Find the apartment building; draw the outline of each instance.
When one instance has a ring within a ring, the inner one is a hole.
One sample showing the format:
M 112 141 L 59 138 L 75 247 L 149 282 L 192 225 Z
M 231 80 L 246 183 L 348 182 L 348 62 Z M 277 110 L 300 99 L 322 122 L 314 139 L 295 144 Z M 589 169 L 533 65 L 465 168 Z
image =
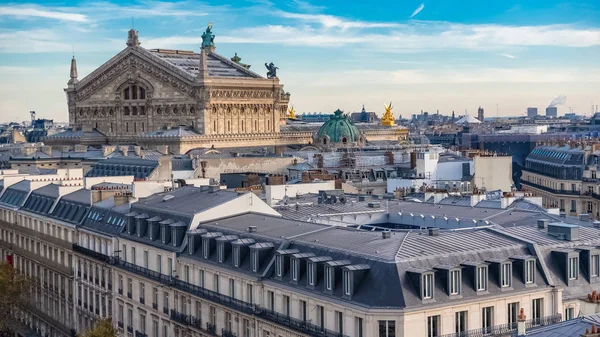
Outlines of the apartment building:
M 17 270 L 38 277 L 39 283 L 35 306 L 19 317 L 26 327 L 39 335 L 64 336 L 90 328 L 97 319 L 109 317 L 124 336 L 148 337 L 219 336 L 259 337 L 274 336 L 428 336 L 461 336 L 468 334 L 500 335 L 517 331 L 517 313 L 522 309 L 528 318 L 527 327 L 543 326 L 595 310 L 586 296 L 600 286 L 600 229 L 545 220 L 504 227 L 493 225 L 457 230 L 420 230 L 368 231 L 305 221 L 283 217 L 254 194 L 223 191 L 217 188 L 188 186 L 167 192 L 155 194 L 131 203 L 113 197 L 95 202 L 92 189 L 64 190 L 50 184 L 24 193 L 25 188 L 17 186 L 3 190 L 0 200 L 2 257 L 12 260 Z

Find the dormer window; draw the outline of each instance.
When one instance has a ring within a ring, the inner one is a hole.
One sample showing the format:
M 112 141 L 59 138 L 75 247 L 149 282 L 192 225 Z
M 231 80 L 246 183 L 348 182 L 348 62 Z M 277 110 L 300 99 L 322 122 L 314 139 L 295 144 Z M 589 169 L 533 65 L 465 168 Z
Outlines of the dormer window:
M 591 255 L 590 264 L 590 273 L 591 277 L 598 277 L 600 274 L 599 275 L 600 269 L 600 255 Z
M 348 270 L 343 270 L 343 289 L 344 295 L 351 296 L 352 294 L 352 276 L 350 271 Z
M 295 258 L 292 258 L 291 261 L 291 270 L 292 280 L 297 282 L 299 278 L 300 266 L 299 260 Z
M 328 266 L 325 266 L 325 284 L 326 290 L 331 291 L 333 290 L 333 268 Z
M 434 283 L 434 274 L 432 273 L 426 273 L 422 274 L 422 291 L 421 293 L 422 299 L 432 299 L 433 297 Z
M 512 283 L 512 264 L 510 263 L 503 263 L 501 266 L 501 270 L 500 281 L 501 287 L 510 287 Z
M 251 250 L 251 259 L 252 271 L 256 273 L 258 272 L 259 268 L 259 253 L 257 250 L 253 250 L 252 252 Z
M 476 290 L 479 291 L 486 291 L 487 289 L 488 275 L 488 270 L 487 266 L 481 266 L 476 268 Z
M 568 276 L 569 280 L 573 280 L 578 279 L 579 269 L 579 258 L 577 257 L 569 257 L 568 262 Z
M 218 261 L 219 263 L 223 263 L 225 258 L 224 259 L 225 253 L 225 248 L 223 243 L 219 243 L 218 246 L 217 253 L 218 251 Z
M 284 256 L 282 255 L 276 255 L 275 261 L 276 273 L 277 277 L 283 277 L 284 269 Z
M 193 255 L 194 251 L 194 240 L 193 236 L 189 236 L 188 243 L 188 253 L 189 255 Z
M 203 257 L 206 259 L 208 259 L 210 255 L 210 245 L 209 240 L 203 240 Z
M 535 272 L 535 260 L 528 260 L 526 261 L 525 278 L 525 282 L 526 284 L 530 284 L 534 283 L 535 279 L 534 280 Z
M 461 282 L 461 274 L 460 270 L 451 270 L 450 272 L 449 287 L 449 294 L 452 295 L 458 295 L 460 294 Z
M 314 263 L 309 261 L 308 263 L 307 261 L 307 272 L 308 278 L 307 278 L 309 287 L 310 286 L 315 286 L 316 284 L 316 272 L 315 265 Z
M 233 261 L 234 267 L 239 267 L 240 265 L 240 247 L 238 246 L 234 246 L 233 249 Z

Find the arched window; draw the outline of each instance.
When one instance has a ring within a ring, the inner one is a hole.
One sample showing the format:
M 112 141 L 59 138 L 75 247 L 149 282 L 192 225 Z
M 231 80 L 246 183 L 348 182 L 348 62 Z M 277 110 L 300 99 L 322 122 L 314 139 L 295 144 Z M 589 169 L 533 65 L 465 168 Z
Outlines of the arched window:
M 130 84 L 123 89 L 123 99 L 126 100 L 131 100 L 146 99 L 146 89 L 138 85 L 134 84 Z
M 347 144 L 348 140 L 346 137 L 343 137 L 342 139 L 342 143 L 345 144 Z

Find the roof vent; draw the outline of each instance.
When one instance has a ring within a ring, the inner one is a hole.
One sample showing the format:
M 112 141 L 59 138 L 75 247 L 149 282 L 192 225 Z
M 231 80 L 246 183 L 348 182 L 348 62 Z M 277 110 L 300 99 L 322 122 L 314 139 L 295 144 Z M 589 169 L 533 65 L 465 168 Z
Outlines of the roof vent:
M 252 233 L 257 231 L 258 227 L 256 226 L 249 226 L 248 228 L 248 232 Z
M 564 211 L 560 211 L 559 217 L 560 216 L 562 218 L 566 218 L 566 212 Z
M 552 224 L 548 224 L 548 234 L 556 237 L 562 240 L 575 241 L 579 240 L 579 226 L 561 223 L 554 223 Z
M 174 198 L 176 197 L 173 195 L 167 195 L 163 197 L 162 200 L 164 202 L 165 202 Z
M 369 208 L 380 208 L 380 203 L 378 202 L 369 202 L 368 205 Z
M 366 201 L 366 196 L 362 196 L 362 195 L 358 197 L 358 201 Z
M 546 229 L 549 222 L 549 220 L 547 219 L 538 219 L 537 221 L 537 225 L 538 229 Z
M 389 231 L 383 231 L 382 233 L 382 237 L 383 239 L 387 239 L 391 238 L 391 232 Z
M 581 221 L 585 221 L 585 222 L 589 221 L 590 217 L 589 219 L 589 214 L 585 213 L 587 214 L 579 214 L 579 220 Z
M 594 221 L 593 223 L 593 227 L 596 228 L 600 228 L 600 221 Z
M 439 228 L 429 228 L 428 231 L 428 235 L 431 236 L 439 236 L 440 231 Z

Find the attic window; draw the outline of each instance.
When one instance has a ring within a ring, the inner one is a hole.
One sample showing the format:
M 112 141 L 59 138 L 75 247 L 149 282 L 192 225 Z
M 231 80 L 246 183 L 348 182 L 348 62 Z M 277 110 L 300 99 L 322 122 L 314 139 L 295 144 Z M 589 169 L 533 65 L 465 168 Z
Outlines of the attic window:
M 203 245 L 203 257 L 206 259 L 208 259 L 210 255 L 210 244 L 209 240 L 204 240 Z
M 352 272 L 348 270 L 343 270 L 343 290 L 345 295 L 350 296 L 352 295 Z
M 460 293 L 461 279 L 461 271 L 459 270 L 451 270 L 449 274 L 450 274 L 449 283 L 449 294 L 452 295 L 459 295 Z
M 573 280 L 578 279 L 579 267 L 579 258 L 577 257 L 570 257 L 568 261 L 568 278 L 569 280 Z
M 501 280 L 501 287 L 509 287 L 511 286 L 512 276 L 512 264 L 510 263 L 503 263 L 501 266 L 501 276 L 500 274 Z
M 259 253 L 257 250 L 253 250 L 252 252 L 251 250 L 251 259 L 252 271 L 256 273 L 259 271 Z
M 325 266 L 325 284 L 326 290 L 331 291 L 333 290 L 334 277 L 333 273 L 334 271 L 333 267 L 327 266 Z
M 433 297 L 434 281 L 433 277 L 433 273 L 424 273 L 422 276 L 422 298 L 423 300 L 428 299 L 432 299 Z
M 292 280 L 297 282 L 299 277 L 300 261 L 298 260 L 299 259 L 293 258 L 291 260 L 291 268 Z
M 218 262 L 220 263 L 224 263 L 225 249 L 224 245 L 225 246 L 221 241 L 218 245 L 218 250 L 217 248 L 218 256 Z
M 308 285 L 311 286 L 315 286 L 316 282 L 316 273 L 315 264 L 312 262 L 308 261 L 307 264 Z
M 525 284 L 530 284 L 534 283 L 535 267 L 535 260 L 531 259 L 526 261 L 525 280 Z
M 477 267 L 476 272 L 476 290 L 479 291 L 486 291 L 487 289 L 488 274 L 488 270 L 487 266 L 480 266 L 482 267 Z

